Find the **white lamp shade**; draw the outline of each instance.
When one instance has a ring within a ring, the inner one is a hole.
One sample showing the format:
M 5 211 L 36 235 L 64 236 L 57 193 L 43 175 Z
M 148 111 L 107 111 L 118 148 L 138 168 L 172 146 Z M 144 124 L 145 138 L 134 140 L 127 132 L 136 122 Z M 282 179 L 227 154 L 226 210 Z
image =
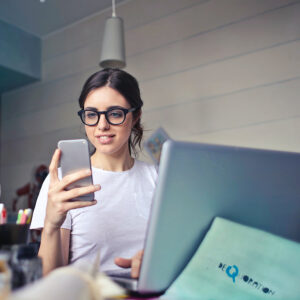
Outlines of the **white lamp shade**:
M 123 68 L 126 66 L 125 55 L 125 45 L 123 24 L 123 20 L 119 17 L 111 17 L 106 20 L 102 46 L 102 49 L 100 62 L 100 66 L 104 68 L 110 67 L 113 68 Z

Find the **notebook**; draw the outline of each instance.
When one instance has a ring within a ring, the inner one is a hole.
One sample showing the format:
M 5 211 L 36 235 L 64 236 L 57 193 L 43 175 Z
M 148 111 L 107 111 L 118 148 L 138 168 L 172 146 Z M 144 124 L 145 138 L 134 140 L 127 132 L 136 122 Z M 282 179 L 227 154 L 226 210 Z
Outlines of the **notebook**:
M 296 153 L 236 147 L 183 142 L 169 140 L 164 143 L 160 163 L 158 181 L 152 204 L 139 279 L 112 277 L 115 281 L 125 287 L 131 294 L 146 296 L 157 296 L 163 294 L 178 276 L 194 254 L 209 228 L 214 217 L 219 216 L 242 224 L 261 229 L 292 240 L 300 242 L 300 154 Z

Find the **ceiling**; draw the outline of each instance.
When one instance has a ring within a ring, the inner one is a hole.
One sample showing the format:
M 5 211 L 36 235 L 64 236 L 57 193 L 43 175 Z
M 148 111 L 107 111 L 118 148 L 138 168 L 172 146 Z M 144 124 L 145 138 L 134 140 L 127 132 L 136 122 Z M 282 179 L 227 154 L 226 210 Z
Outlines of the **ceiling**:
M 81 19 L 98 12 L 111 7 L 112 3 L 111 0 L 0 0 L 0 19 L 10 24 L 12 24 L 30 33 L 39 37 L 43 37 L 53 32 L 69 25 Z M 125 0 L 116 0 L 116 4 L 117 4 Z

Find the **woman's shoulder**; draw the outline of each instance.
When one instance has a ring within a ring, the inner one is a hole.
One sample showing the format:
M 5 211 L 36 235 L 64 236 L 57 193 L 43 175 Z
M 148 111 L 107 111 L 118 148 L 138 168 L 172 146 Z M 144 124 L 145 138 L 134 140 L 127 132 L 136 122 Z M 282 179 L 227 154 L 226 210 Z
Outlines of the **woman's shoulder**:
M 158 175 L 158 170 L 156 166 L 150 163 L 144 161 L 136 160 L 135 159 L 135 164 L 133 169 L 133 173 L 132 173 L 134 177 L 136 182 L 140 182 L 140 184 L 144 186 L 145 184 L 152 189 L 155 187 Z
M 139 160 L 136 159 L 135 162 L 136 167 L 142 169 L 158 170 L 157 169 L 157 167 L 153 164 L 143 161 Z
M 151 174 L 151 176 L 157 177 L 158 171 L 157 166 L 147 162 L 139 160 L 135 160 L 135 170 L 138 172 L 147 173 Z

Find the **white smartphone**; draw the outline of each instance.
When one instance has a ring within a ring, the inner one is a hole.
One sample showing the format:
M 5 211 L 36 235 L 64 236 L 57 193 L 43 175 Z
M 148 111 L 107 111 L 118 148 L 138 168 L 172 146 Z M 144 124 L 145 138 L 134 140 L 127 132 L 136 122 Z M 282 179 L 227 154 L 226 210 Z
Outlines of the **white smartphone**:
M 88 142 L 84 139 L 77 139 L 75 140 L 62 140 L 58 142 L 58 147 L 61 151 L 60 165 L 62 173 L 62 177 L 80 170 L 87 169 L 91 170 L 90 155 L 89 157 Z M 68 190 L 75 188 L 88 186 L 93 184 L 92 174 L 75 182 L 71 184 L 67 187 L 67 191 Z M 71 200 L 90 201 L 94 201 L 94 193 L 88 193 L 90 194 L 83 195 Z

